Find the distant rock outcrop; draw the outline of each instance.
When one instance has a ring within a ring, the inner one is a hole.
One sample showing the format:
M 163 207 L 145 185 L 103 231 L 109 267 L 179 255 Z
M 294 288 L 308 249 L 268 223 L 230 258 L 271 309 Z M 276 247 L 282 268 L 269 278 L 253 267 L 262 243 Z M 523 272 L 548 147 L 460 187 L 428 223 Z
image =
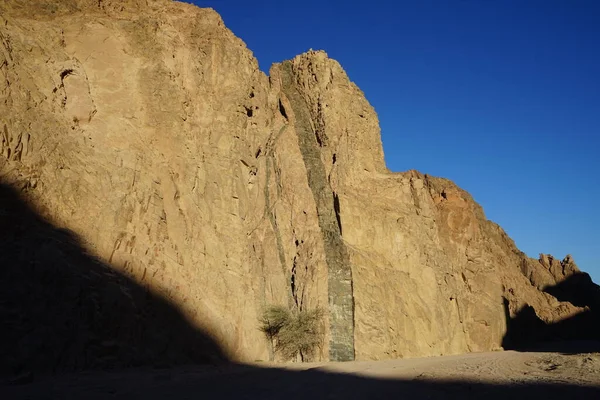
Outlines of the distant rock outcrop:
M 270 345 L 258 328 L 258 317 L 266 305 L 275 304 L 301 309 L 326 308 L 326 338 L 319 359 L 346 360 L 424 356 L 499 349 L 511 318 L 526 306 L 546 325 L 583 311 L 584 304 L 548 290 L 580 272 L 569 256 L 561 262 L 545 254 L 539 261 L 527 258 L 499 226 L 487 220 L 479 204 L 450 181 L 415 172 L 390 173 L 385 166 L 377 115 L 358 87 L 350 81 L 340 64 L 321 51 L 311 51 L 274 66 L 267 77 L 243 42 L 232 34 L 213 10 L 165 0 L 109 0 L 31 1 L 9 0 L 0 4 L 0 181 L 18 191 L 53 228 L 74 231 L 82 250 L 157 297 L 180 307 L 182 318 L 209 333 L 232 357 L 243 360 L 268 359 Z M 73 363 L 57 360 L 96 345 L 87 329 L 57 327 L 61 320 L 47 318 L 29 335 L 15 335 L 15 351 L 1 362 L 15 365 L 29 353 L 17 342 L 29 339 L 65 351 L 44 353 L 43 365 L 89 367 L 97 365 L 84 357 Z M 4 247 L 0 259 L 7 277 L 26 270 L 34 291 L 63 278 L 33 268 L 23 269 L 24 258 Z M 47 300 L 59 302 L 50 308 L 55 313 L 66 302 L 90 319 L 83 292 Z M 5 300 L 1 313 L 32 315 L 31 304 Z M 123 329 L 109 346 L 121 348 L 137 337 Z M 21 237 L 2 221 L 1 234 L 16 246 Z M 81 280 L 96 273 L 82 263 Z M 71 257 L 53 251 L 55 265 Z M 131 357 L 147 362 L 137 351 Z M 139 346 L 154 346 L 150 338 Z

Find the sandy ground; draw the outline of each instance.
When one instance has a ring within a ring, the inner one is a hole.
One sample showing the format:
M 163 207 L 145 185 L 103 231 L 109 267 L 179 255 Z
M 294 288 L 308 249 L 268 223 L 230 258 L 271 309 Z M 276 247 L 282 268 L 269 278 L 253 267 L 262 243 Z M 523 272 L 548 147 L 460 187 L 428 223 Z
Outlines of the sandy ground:
M 555 352 L 505 352 L 477 353 L 454 356 L 428 358 L 341 363 L 293 364 L 277 367 L 263 363 L 214 367 L 190 367 L 171 369 L 142 369 L 123 371 L 67 374 L 56 377 L 27 377 L 5 382 L 0 387 L 0 398 L 5 399 L 258 399 L 386 399 L 390 398 L 423 399 L 493 399 L 536 398 L 569 400 L 576 399 L 600 399 L 600 353 L 567 354 Z

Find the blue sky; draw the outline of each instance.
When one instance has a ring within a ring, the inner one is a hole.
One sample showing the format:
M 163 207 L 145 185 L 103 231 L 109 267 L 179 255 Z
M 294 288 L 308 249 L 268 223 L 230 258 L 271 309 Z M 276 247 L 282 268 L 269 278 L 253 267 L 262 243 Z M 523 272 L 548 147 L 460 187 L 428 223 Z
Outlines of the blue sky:
M 257 0 L 252 2 L 232 0 L 194 0 L 196 5 L 217 9 L 229 28 L 247 44 L 266 73 L 272 63 L 288 59 L 309 49 L 322 49 L 340 62 L 350 77 L 362 90 L 379 115 L 386 161 L 389 169 L 396 171 L 415 169 L 428 174 L 449 178 L 466 190 L 483 206 L 488 218 L 500 224 L 524 252 L 536 258 L 541 251 L 561 258 L 570 253 L 581 268 L 591 274 L 595 282 L 600 282 L 600 89 L 600 1 L 568 0 L 427 0 L 411 1 L 373 0 L 369 2 Z

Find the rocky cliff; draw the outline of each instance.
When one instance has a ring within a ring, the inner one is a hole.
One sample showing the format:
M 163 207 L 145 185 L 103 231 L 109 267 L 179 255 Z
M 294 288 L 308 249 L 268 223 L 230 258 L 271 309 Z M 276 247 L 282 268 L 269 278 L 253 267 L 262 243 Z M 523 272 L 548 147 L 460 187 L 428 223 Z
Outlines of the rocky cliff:
M 173 340 L 177 324 L 151 322 L 153 313 L 135 328 L 103 332 L 110 343 L 75 362 L 72 336 L 81 350 L 93 346 L 94 316 L 112 312 L 105 283 L 90 285 L 90 277 L 111 272 L 120 276 L 116 291 L 132 287 L 178 308 L 183 320 L 210 336 L 231 358 L 243 360 L 269 359 L 269 343 L 258 329 L 258 317 L 266 305 L 277 304 L 297 309 L 325 308 L 326 336 L 319 358 L 335 360 L 372 359 L 448 354 L 498 349 L 502 344 L 511 318 L 527 305 L 545 325 L 584 311 L 585 304 L 574 305 L 543 291 L 580 272 L 569 256 L 562 262 L 547 256 L 535 261 L 524 256 L 500 227 L 486 219 L 481 207 L 452 182 L 416 172 L 392 173 L 386 170 L 376 112 L 340 66 L 323 52 L 309 52 L 272 66 L 268 77 L 241 40 L 233 36 L 213 10 L 165 0 L 109 0 L 32 1 L 11 0 L 0 4 L 0 179 L 5 186 L 4 215 L 13 215 L 15 198 L 31 207 L 33 225 L 14 219 L 1 219 L 5 283 L 12 286 L 18 275 L 22 291 L 2 291 L 2 316 L 22 315 L 14 324 L 22 328 L 2 350 L 11 354 L 8 369 L 22 361 L 30 342 L 64 351 L 46 355 L 45 368 L 81 368 L 110 364 L 129 348 L 148 348 L 128 353 L 126 364 L 146 363 L 158 354 L 155 340 L 140 334 L 150 328 Z M 79 321 L 59 331 L 70 334 L 52 335 L 62 323 L 46 316 L 42 303 L 52 312 L 67 308 Z M 35 251 L 53 246 L 65 231 L 77 239 L 77 258 L 71 250 Z M 128 294 L 131 311 L 120 312 L 119 325 L 149 306 Z M 65 284 L 70 296 L 56 296 L 39 288 Z M 64 280 L 64 268 L 82 277 Z M 88 309 L 85 300 L 92 295 L 99 299 Z M 97 363 L 102 352 L 110 353 L 109 361 Z M 44 264 L 53 259 L 51 274 Z

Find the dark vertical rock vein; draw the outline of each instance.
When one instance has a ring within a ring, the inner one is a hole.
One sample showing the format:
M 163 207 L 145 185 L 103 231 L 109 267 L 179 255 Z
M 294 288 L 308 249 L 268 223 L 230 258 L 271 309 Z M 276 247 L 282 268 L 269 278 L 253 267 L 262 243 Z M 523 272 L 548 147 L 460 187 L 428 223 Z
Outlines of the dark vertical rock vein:
M 294 84 L 291 62 L 286 61 L 281 65 L 282 89 L 290 104 L 295 119 L 294 124 L 298 139 L 299 145 L 307 172 L 309 186 L 312 192 L 316 204 L 319 224 L 322 233 L 328 272 L 328 305 L 330 328 L 329 358 L 333 361 L 349 361 L 354 359 L 354 314 L 352 276 L 349 255 L 342 239 L 340 225 L 336 216 L 336 210 L 333 191 L 329 184 L 317 141 L 311 125 L 311 117 L 307 103 Z

